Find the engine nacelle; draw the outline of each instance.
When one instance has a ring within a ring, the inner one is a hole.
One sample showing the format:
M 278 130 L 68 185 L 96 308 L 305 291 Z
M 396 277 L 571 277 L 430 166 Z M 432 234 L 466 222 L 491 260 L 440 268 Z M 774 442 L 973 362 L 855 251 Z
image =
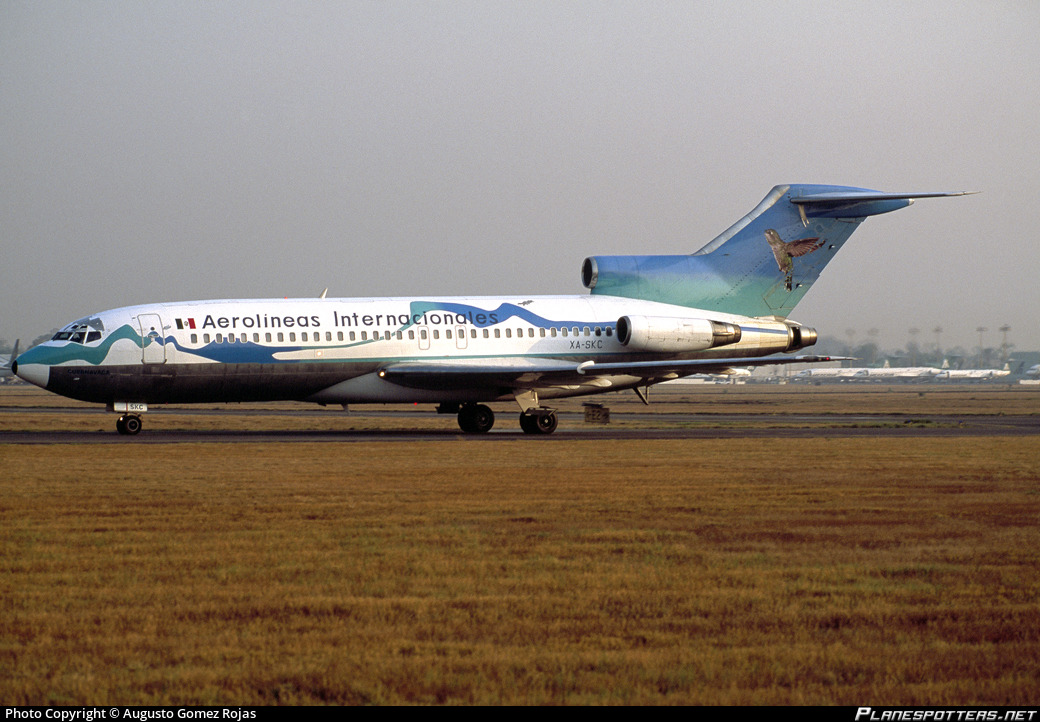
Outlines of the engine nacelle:
M 639 316 L 624 316 L 618 319 L 617 328 L 618 338 L 621 344 L 633 350 L 663 353 L 676 353 L 705 350 L 739 342 L 742 334 L 741 328 L 734 324 L 698 318 L 655 317 Z

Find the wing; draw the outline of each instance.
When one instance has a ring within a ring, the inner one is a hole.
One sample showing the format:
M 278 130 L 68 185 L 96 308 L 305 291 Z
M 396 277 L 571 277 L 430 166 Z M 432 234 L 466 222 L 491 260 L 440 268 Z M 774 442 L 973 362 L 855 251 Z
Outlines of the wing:
M 847 357 L 821 356 L 780 356 L 780 357 L 646 361 L 599 363 L 589 361 L 578 363 L 544 358 L 522 359 L 485 359 L 470 361 L 405 362 L 385 365 L 377 374 L 385 380 L 404 387 L 429 390 L 482 389 L 498 389 L 501 393 L 561 386 L 605 386 L 604 381 L 616 377 L 626 377 L 627 385 L 659 382 L 696 374 L 727 373 L 730 369 L 798 363 L 814 363 L 847 360 Z
M 817 237 L 794 240 L 786 244 L 786 250 L 790 256 L 795 257 L 805 255 L 819 249 L 823 244 Z

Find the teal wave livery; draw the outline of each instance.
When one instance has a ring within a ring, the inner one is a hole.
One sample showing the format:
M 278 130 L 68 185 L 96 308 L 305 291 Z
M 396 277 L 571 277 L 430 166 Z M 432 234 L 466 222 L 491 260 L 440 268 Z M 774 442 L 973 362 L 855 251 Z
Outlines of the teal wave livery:
M 656 383 L 697 374 L 727 374 L 750 366 L 832 360 L 817 356 L 779 356 L 814 345 L 817 333 L 787 317 L 863 219 L 905 207 L 918 198 L 963 195 L 967 193 L 886 193 L 852 187 L 792 184 L 775 187 L 750 213 L 698 251 L 689 255 L 592 256 L 583 261 L 581 273 L 587 296 L 306 299 L 237 299 L 138 305 L 96 313 L 66 325 L 52 339 L 17 356 L 11 368 L 20 378 L 60 395 L 101 404 L 118 413 L 117 431 L 138 434 L 148 404 L 297 400 L 322 404 L 433 403 L 443 412 L 457 413 L 459 427 L 472 434 L 490 431 L 495 417 L 486 402 L 513 400 L 519 405 L 521 430 L 533 434 L 550 434 L 557 426 L 556 412 L 544 401 L 628 389 L 640 390 Z

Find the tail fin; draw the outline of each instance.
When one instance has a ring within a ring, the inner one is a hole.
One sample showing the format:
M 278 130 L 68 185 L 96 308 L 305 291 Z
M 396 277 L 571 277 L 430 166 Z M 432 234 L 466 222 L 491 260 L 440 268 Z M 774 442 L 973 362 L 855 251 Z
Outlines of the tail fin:
M 582 270 L 583 283 L 592 293 L 656 301 L 741 315 L 786 318 L 837 251 L 866 217 L 894 211 L 909 205 L 917 198 L 965 195 L 969 193 L 888 193 L 851 187 L 797 184 L 776 186 L 757 207 L 722 234 L 692 255 L 666 256 L 602 256 L 586 258 Z

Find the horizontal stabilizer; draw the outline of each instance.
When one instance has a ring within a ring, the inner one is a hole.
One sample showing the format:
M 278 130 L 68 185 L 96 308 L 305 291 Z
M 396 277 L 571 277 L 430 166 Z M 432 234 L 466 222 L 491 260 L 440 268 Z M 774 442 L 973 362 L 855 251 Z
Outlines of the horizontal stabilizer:
M 804 195 L 792 198 L 791 201 L 796 204 L 856 202 L 883 200 L 911 200 L 923 198 L 948 197 L 969 195 L 978 193 L 978 191 L 944 192 L 914 193 L 888 193 L 864 190 L 851 192 L 829 192 Z
M 791 193 L 790 202 L 800 207 L 805 215 L 811 217 L 865 217 L 889 212 L 912 204 L 915 199 L 962 196 L 974 194 L 978 191 L 906 193 L 888 193 L 871 190 L 849 188 L 836 191 L 812 192 L 800 194 Z

